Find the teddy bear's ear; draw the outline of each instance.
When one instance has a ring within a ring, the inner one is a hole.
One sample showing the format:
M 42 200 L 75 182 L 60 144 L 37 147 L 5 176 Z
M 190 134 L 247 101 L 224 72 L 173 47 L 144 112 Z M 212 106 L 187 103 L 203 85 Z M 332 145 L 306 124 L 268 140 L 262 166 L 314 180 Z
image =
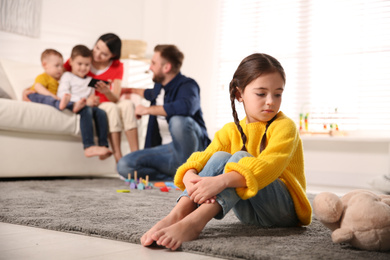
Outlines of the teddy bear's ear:
M 335 243 L 339 243 L 348 242 L 352 240 L 354 236 L 352 230 L 345 228 L 340 228 L 335 230 L 334 230 L 332 234 L 332 241 Z
M 343 208 L 344 208 L 339 197 L 336 195 L 332 193 L 328 192 L 322 192 L 315 197 L 313 201 L 313 210 L 315 215 L 321 222 L 326 223 L 338 223 L 340 219 L 343 212 Z

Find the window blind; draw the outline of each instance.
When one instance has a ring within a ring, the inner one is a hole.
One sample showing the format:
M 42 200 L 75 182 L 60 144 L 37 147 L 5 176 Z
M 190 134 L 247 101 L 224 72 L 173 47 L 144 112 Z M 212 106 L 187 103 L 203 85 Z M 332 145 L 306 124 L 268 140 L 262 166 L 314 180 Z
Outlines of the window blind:
M 255 52 L 267 53 L 278 59 L 286 71 L 287 80 L 281 108 L 284 113 L 299 124 L 300 114 L 308 117 L 310 130 L 314 131 L 337 125 L 340 130 L 351 131 L 390 130 L 390 1 L 370 0 L 330 0 L 326 1 L 316 0 L 248 0 L 244 1 L 222 0 L 219 26 L 218 71 L 217 128 L 232 120 L 228 88 L 234 72 L 242 59 Z M 238 112 L 241 120 L 245 115 L 242 106 Z

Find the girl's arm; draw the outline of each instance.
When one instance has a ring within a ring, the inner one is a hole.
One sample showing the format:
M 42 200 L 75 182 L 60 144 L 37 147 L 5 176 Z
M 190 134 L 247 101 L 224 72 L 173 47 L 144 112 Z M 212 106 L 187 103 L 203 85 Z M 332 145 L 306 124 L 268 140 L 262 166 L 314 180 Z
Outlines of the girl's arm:
M 183 178 L 183 182 L 188 192 L 189 188 L 191 191 L 191 188 L 194 184 L 194 180 L 197 180 L 201 178 L 200 176 L 199 178 L 197 171 L 194 169 L 189 169 L 185 174 Z
M 231 151 L 231 142 L 229 141 L 229 137 L 227 133 L 231 132 L 231 128 L 236 128 L 234 123 L 227 124 L 220 130 L 216 133 L 212 141 L 209 145 L 204 151 L 200 152 L 194 152 L 187 160 L 184 164 L 180 166 L 176 172 L 175 179 L 174 177 L 174 182 L 176 186 L 183 190 L 186 188 L 184 182 L 183 184 L 183 179 L 189 169 L 195 169 L 196 173 L 201 172 L 204 167 L 212 156 L 218 151 L 222 151 L 230 153 Z
M 201 204 L 207 202 L 215 202 L 215 196 L 227 188 L 242 188 L 246 187 L 246 180 L 242 175 L 234 171 L 229 172 L 217 176 L 211 177 L 200 177 L 197 179 L 192 179 L 191 181 L 194 185 L 187 189 L 188 193 L 190 196 L 191 200 L 198 204 Z
M 262 189 L 279 178 L 284 173 L 285 173 L 288 166 L 293 167 L 300 174 L 304 174 L 303 165 L 303 154 L 297 156 L 296 152 L 300 143 L 299 131 L 298 133 L 295 122 L 290 119 L 285 117 L 286 118 L 278 118 L 275 122 L 271 124 L 267 132 L 270 136 L 268 140 L 266 149 L 258 157 L 243 157 L 238 163 L 230 162 L 225 165 L 225 172 L 235 171 L 238 172 L 246 179 L 247 183 L 246 187 L 240 187 L 236 188 L 237 194 L 243 199 L 247 199 L 256 195 L 258 190 Z M 294 157 L 295 160 L 293 164 L 289 164 Z M 291 169 L 287 171 L 291 175 Z
M 218 176 L 216 177 L 220 177 L 219 181 L 220 180 L 224 189 L 229 188 L 235 188 L 246 187 L 246 182 L 245 178 L 242 175 L 235 171 L 232 171 Z

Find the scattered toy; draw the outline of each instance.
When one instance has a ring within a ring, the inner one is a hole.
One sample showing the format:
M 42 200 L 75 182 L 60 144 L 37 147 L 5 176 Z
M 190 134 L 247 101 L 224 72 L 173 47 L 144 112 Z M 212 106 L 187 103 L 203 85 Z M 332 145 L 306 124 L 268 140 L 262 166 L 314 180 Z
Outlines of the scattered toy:
M 157 182 L 153 185 L 156 187 L 162 187 L 166 186 L 164 182 Z
M 119 193 L 130 193 L 130 190 L 122 189 L 116 191 Z
M 163 187 L 162 188 L 161 186 L 160 191 L 165 192 L 169 192 L 170 188 L 166 186 Z

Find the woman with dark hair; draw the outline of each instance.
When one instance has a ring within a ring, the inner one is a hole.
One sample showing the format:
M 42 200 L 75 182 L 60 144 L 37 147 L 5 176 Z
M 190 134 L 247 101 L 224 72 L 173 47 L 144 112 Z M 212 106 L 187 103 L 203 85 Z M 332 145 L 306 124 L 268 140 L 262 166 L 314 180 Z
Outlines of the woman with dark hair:
M 137 123 L 134 111 L 134 104 L 129 100 L 120 100 L 121 88 L 121 83 L 123 76 L 123 63 L 119 60 L 121 55 L 121 39 L 116 35 L 112 33 L 107 33 L 99 37 L 92 50 L 92 63 L 90 71 L 88 75 L 99 80 L 95 86 L 96 89 L 95 94 L 97 98 L 93 100 L 86 100 L 92 104 L 99 104 L 99 107 L 107 113 L 109 128 L 109 138 L 116 162 L 122 157 L 121 146 L 121 134 L 123 129 L 129 143 L 131 152 L 138 150 L 138 142 Z M 64 65 L 65 70 L 69 71 L 71 68 L 68 60 Z

